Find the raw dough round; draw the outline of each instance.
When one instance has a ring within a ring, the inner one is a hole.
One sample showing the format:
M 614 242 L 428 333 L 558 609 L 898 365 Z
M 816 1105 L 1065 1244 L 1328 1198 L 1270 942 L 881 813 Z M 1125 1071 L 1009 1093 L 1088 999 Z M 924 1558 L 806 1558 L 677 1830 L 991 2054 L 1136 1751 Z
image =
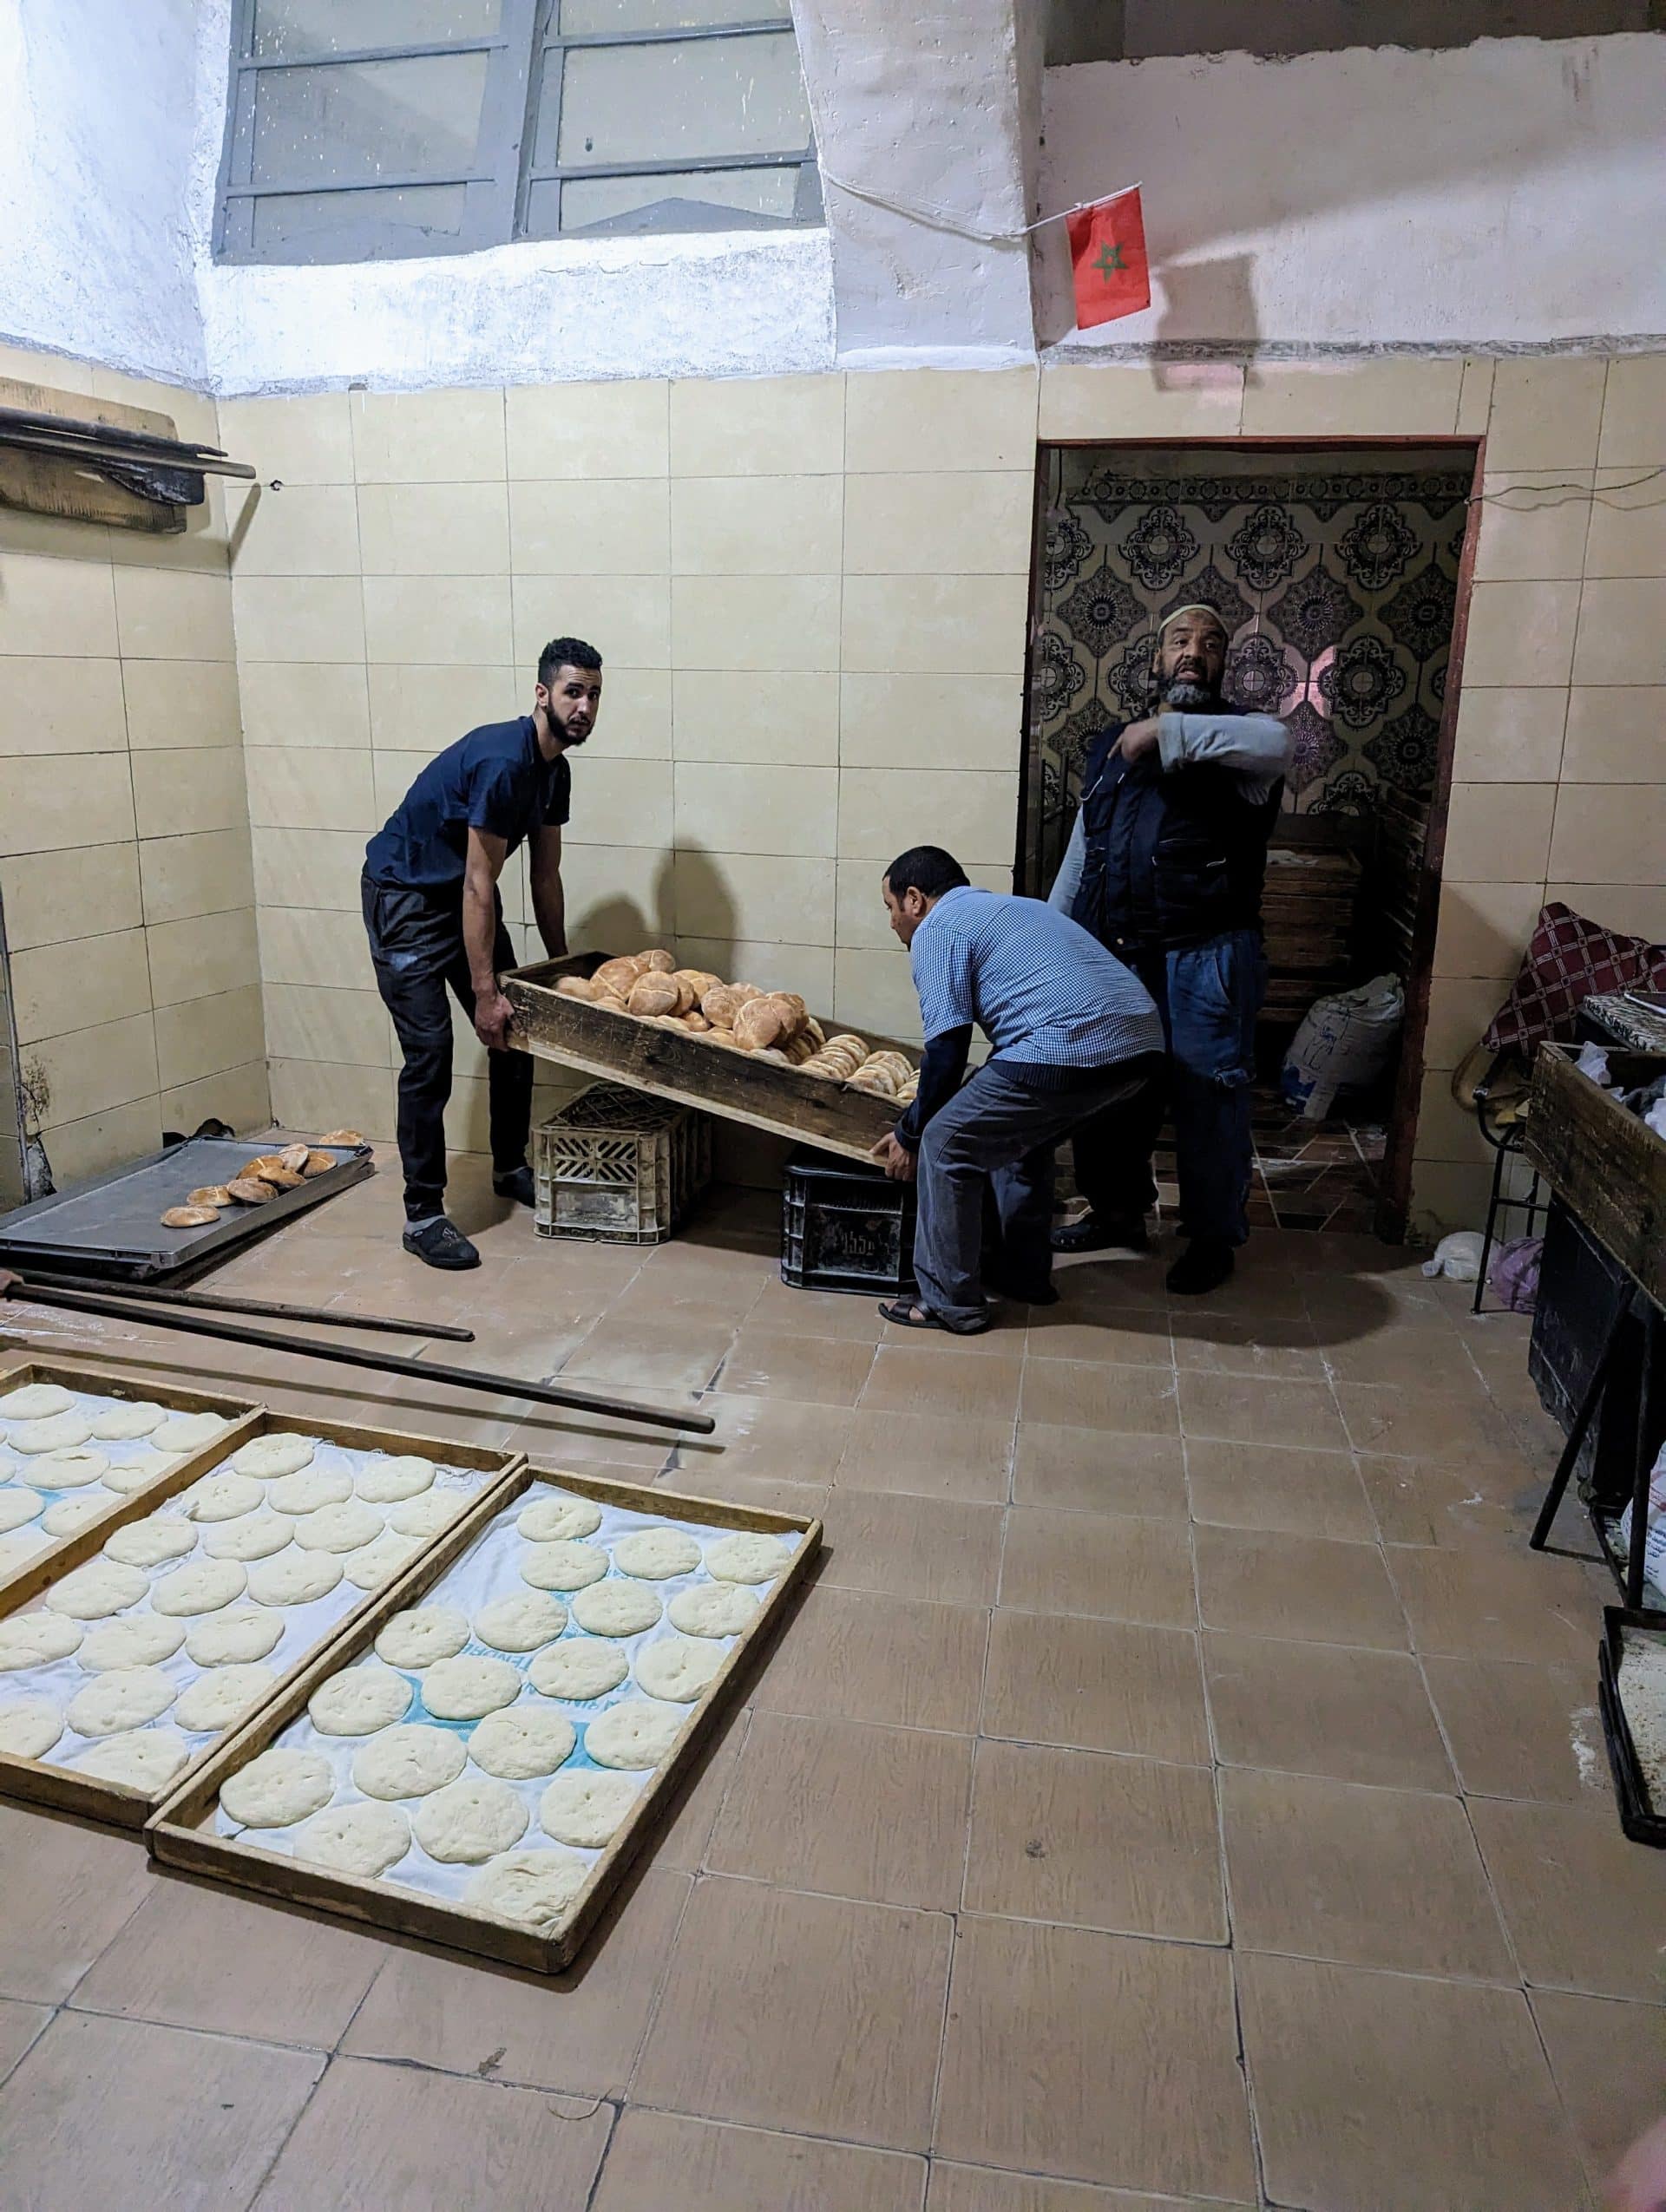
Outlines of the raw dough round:
M 540 1823 L 547 1835 L 560 1842 L 583 1849 L 600 1849 L 609 1842 L 637 1800 L 642 1785 L 625 1774 L 580 1770 L 556 1777 L 543 1792 L 539 1809 Z
M 390 1456 L 373 1459 L 360 1470 L 355 1486 L 359 1496 L 371 1503 L 392 1503 L 412 1497 L 431 1488 L 436 1475 L 433 1462 L 417 1456 Z
M 53 1612 L 42 1610 L 24 1613 L 0 1621 L 0 1672 L 9 1672 L 49 1663 L 75 1652 L 83 1639 L 83 1632 L 75 1622 Z
M 281 1607 L 313 1602 L 334 1589 L 342 1578 L 341 1562 L 336 1555 L 324 1552 L 306 1553 L 292 1547 L 285 1552 L 255 1564 L 248 1574 L 248 1594 L 254 1601 L 264 1606 Z
M 467 1508 L 472 1500 L 466 1493 L 433 1489 L 396 1506 L 388 1516 L 390 1528 L 403 1535 L 425 1541 L 440 1534 Z
M 648 1580 L 666 1580 L 688 1574 L 700 1564 L 700 1548 L 692 1537 L 672 1528 L 649 1528 L 633 1532 L 620 1538 L 613 1548 L 613 1563 L 621 1574 Z
M 242 1474 L 264 1480 L 288 1476 L 312 1464 L 316 1448 L 313 1439 L 291 1432 L 269 1432 L 250 1441 L 233 1453 L 231 1464 Z
M 267 1502 L 275 1508 L 292 1516 L 312 1513 L 325 1507 L 346 1502 L 352 1495 L 352 1482 L 349 1475 L 336 1469 L 308 1466 L 298 1472 L 288 1474 L 271 1482 L 267 1491 Z
M 269 1748 L 227 1778 L 220 1790 L 220 1805 L 228 1817 L 240 1825 L 259 1828 L 286 1827 L 320 1810 L 330 1800 L 334 1785 L 329 1761 L 319 1752 Z
M 154 1794 L 184 1765 L 191 1754 L 182 1738 L 171 1729 L 144 1729 L 106 1738 L 82 1752 L 74 1763 L 77 1770 L 106 1781 L 131 1787 L 150 1795 Z
M 344 1562 L 346 1577 L 360 1588 L 372 1591 L 389 1581 L 423 1549 L 418 1541 L 400 1535 L 390 1529 L 384 1529 L 378 1536 L 347 1554 Z
M 543 1542 L 578 1539 L 592 1535 L 601 1524 L 601 1510 L 590 1501 L 562 1495 L 540 1495 L 524 1508 L 515 1523 L 518 1532 L 529 1541 Z
M 391 1616 L 375 1639 L 374 1647 L 378 1656 L 394 1666 L 422 1668 L 460 1652 L 469 1639 L 469 1626 L 466 1615 L 457 1608 L 443 1604 L 403 1610 Z
M 89 1449 L 57 1450 L 37 1456 L 29 1469 L 30 1481 L 43 1489 L 60 1490 L 77 1489 L 99 1481 L 110 1464 L 106 1455 Z
M 568 1609 L 559 1600 L 543 1592 L 528 1591 L 488 1602 L 474 1618 L 473 1629 L 476 1639 L 500 1650 L 520 1652 L 534 1650 L 560 1636 L 567 1625 Z
M 200 1450 L 222 1434 L 227 1423 L 219 1414 L 205 1412 L 193 1414 L 176 1413 L 167 1415 L 158 1427 L 149 1433 L 152 1447 L 176 1456 Z
M 405 1676 L 373 1659 L 326 1679 L 312 1694 L 306 1707 L 315 1729 L 324 1735 L 367 1736 L 401 1719 L 412 1703 L 412 1687 Z
M 8 1423 L 41 1420 L 69 1412 L 75 1404 L 73 1394 L 57 1384 L 38 1384 L 21 1386 L 0 1397 L 0 1418 Z
M 125 1524 L 112 1533 L 102 1548 L 107 1558 L 132 1567 L 151 1567 L 193 1551 L 197 1541 L 195 1530 L 181 1516 L 156 1515 Z
M 658 1623 L 662 1609 L 660 1599 L 652 1591 L 625 1580 L 611 1579 L 577 1593 L 572 1602 L 572 1615 L 580 1626 L 591 1634 L 623 1637 L 635 1634 Z
M 306 1823 L 294 1838 L 292 1848 L 295 1857 L 364 1878 L 377 1877 L 405 1855 L 410 1847 L 410 1824 L 404 1814 L 396 1806 L 377 1802 L 362 1802 L 328 1808 Z
M 790 1556 L 784 1546 L 774 1536 L 756 1533 L 740 1533 L 720 1539 L 707 1548 L 705 1555 L 706 1568 L 716 1579 L 734 1583 L 758 1584 L 774 1580 L 788 1565 Z
M 160 1666 L 143 1666 L 108 1670 L 75 1694 L 66 1711 L 69 1726 L 82 1737 L 95 1738 L 124 1732 L 156 1718 L 174 1703 L 179 1687 Z
M 111 1508 L 108 1496 L 66 1497 L 49 1507 L 42 1517 L 41 1525 L 45 1534 L 56 1539 L 67 1538 L 108 1514 Z M 0 1490 L 0 1499 L 3 1499 L 4 1492 Z
M 100 1558 L 75 1569 L 45 1594 L 44 1603 L 54 1610 L 80 1620 L 98 1619 L 118 1613 L 143 1597 L 148 1587 L 147 1577 L 137 1568 Z
M 266 1657 L 280 1642 L 285 1627 L 280 1616 L 256 1607 L 236 1607 L 204 1619 L 191 1629 L 185 1642 L 187 1656 L 200 1667 L 247 1664 Z
M 174 1456 L 147 1449 L 132 1453 L 124 1459 L 110 1463 L 102 1479 L 106 1489 L 121 1495 L 129 1495 L 147 1488 L 177 1462 Z
M 298 1519 L 293 1523 L 294 1541 L 305 1550 L 344 1554 L 364 1548 L 384 1532 L 384 1519 L 373 1506 L 352 1499 L 322 1508 Z
M 446 1862 L 479 1863 L 509 1848 L 520 1839 L 528 1823 L 528 1811 L 520 1797 L 502 1781 L 468 1777 L 449 1784 L 423 1799 L 411 1823 L 416 1840 L 431 1858 Z
M 108 1621 L 88 1632 L 78 1650 L 78 1664 L 89 1672 L 153 1668 L 178 1651 L 186 1639 L 182 1626 L 151 1613 L 142 1613 Z
M 64 1717 L 56 1702 L 47 1698 L 32 1697 L 0 1705 L 0 1752 L 30 1759 L 39 1759 L 57 1743 L 64 1731 Z
M 200 1522 L 220 1522 L 242 1518 L 259 1509 L 265 1502 L 260 1484 L 246 1476 L 221 1471 L 207 1476 L 191 1487 L 180 1501 L 182 1510 L 189 1518 Z
M 126 1441 L 148 1436 L 159 1427 L 167 1416 L 164 1407 L 146 1402 L 121 1402 L 98 1413 L 93 1417 L 91 1432 L 94 1438 L 102 1441 Z
M 40 1515 L 45 1502 L 37 1492 L 25 1486 L 10 1483 L 0 1486 L 0 1534 L 27 1525 Z
M 673 1637 L 659 1640 L 640 1650 L 635 1658 L 635 1675 L 639 1686 L 650 1697 L 684 1704 L 693 1703 L 705 1692 L 725 1663 L 727 1654 L 711 1641 Z
M 520 1561 L 521 1577 L 534 1587 L 576 1591 L 600 1580 L 607 1573 L 607 1554 L 593 1545 L 572 1540 L 528 1544 Z
M 758 1612 L 758 1601 L 744 1586 L 722 1582 L 698 1585 L 675 1594 L 666 1608 L 671 1624 L 685 1634 L 710 1638 L 726 1638 L 741 1633 L 750 1626 Z
M 180 1693 L 173 1715 L 180 1728 L 191 1732 L 219 1732 L 231 1727 L 270 1693 L 279 1678 L 271 1668 L 255 1664 L 228 1665 L 200 1677 Z
M 549 1849 L 509 1851 L 486 1867 L 470 1881 L 462 1898 L 466 1908 L 486 1916 L 525 1926 L 541 1934 L 552 1934 L 567 1917 L 591 1871 L 587 1862 Z
M 587 1726 L 586 1749 L 598 1765 L 613 1768 L 645 1769 L 657 1766 L 667 1754 L 688 1717 L 679 1708 L 632 1698 L 607 1709 Z
M 473 1731 L 468 1741 L 469 1757 L 485 1772 L 507 1780 L 521 1780 L 553 1774 L 572 1754 L 577 1739 L 571 1724 L 561 1713 L 535 1704 L 522 1704 L 487 1715 Z
M 15 1423 L 10 1429 L 8 1440 L 15 1451 L 31 1456 L 74 1450 L 86 1444 L 91 1435 L 90 1420 L 78 1412 L 68 1412 L 48 1417 Z
M 424 1669 L 421 1679 L 422 1699 L 431 1716 L 443 1719 L 476 1718 L 513 1703 L 521 1687 L 521 1675 L 508 1661 L 484 1657 L 461 1656 L 442 1659 Z
M 167 1615 L 194 1615 L 215 1612 L 245 1594 L 248 1578 L 242 1565 L 232 1561 L 191 1561 L 162 1577 L 151 1590 L 152 1610 Z
M 629 1672 L 628 1659 L 617 1646 L 581 1639 L 567 1639 L 535 1654 L 528 1667 L 528 1679 L 537 1691 L 551 1698 L 585 1703 L 605 1694 L 626 1679 Z
M 416 1724 L 391 1726 L 373 1738 L 356 1754 L 351 1771 L 354 1785 L 367 1796 L 390 1800 L 428 1794 L 455 1780 L 463 1769 L 466 1756 L 462 1738 L 449 1731 Z
M 202 1552 L 211 1559 L 227 1559 L 247 1563 L 270 1556 L 291 1542 L 294 1527 L 289 1519 L 264 1507 L 210 1527 L 202 1538 Z
M 50 1541 L 35 1523 L 0 1536 L 0 1583 L 9 1579 L 30 1560 L 37 1557 L 49 1548 Z

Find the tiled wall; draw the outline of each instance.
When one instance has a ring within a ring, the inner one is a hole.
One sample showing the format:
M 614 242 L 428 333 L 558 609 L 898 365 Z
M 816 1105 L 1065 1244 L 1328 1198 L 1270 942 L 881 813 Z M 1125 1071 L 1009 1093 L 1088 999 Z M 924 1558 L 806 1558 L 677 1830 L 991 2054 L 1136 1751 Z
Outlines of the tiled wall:
M 268 1109 L 253 887 L 240 744 L 224 505 L 217 485 L 180 537 L 163 538 L 0 510 L 0 889 L 20 1059 L 49 1087 L 44 1141 L 60 1185 L 157 1147 L 164 1127 L 189 1129 L 212 1112 L 242 1128 L 259 1125 Z M 182 435 L 218 442 L 213 402 L 82 365 L 0 347 L 0 374 L 168 413 Z

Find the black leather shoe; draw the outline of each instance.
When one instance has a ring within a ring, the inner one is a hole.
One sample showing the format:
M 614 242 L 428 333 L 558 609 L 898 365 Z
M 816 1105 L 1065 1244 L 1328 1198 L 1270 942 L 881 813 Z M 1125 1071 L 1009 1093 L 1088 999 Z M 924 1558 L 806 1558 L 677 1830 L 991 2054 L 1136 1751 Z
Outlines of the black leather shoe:
M 1166 1279 L 1167 1288 L 1176 1295 L 1201 1296 L 1221 1286 L 1233 1275 L 1236 1256 L 1231 1246 L 1217 1240 L 1196 1238 L 1169 1270 Z
M 530 1207 L 535 1205 L 535 1187 L 530 1167 L 523 1165 L 501 1175 L 494 1172 L 492 1185 L 495 1194 Z
M 1076 1253 L 1115 1248 L 1140 1253 L 1151 1248 L 1144 1217 L 1133 1216 L 1101 1220 L 1091 1214 L 1079 1222 L 1051 1232 L 1051 1248 L 1056 1253 Z
M 482 1261 L 476 1247 L 444 1216 L 415 1228 L 406 1227 L 402 1239 L 404 1250 L 432 1267 L 456 1272 L 478 1267 Z

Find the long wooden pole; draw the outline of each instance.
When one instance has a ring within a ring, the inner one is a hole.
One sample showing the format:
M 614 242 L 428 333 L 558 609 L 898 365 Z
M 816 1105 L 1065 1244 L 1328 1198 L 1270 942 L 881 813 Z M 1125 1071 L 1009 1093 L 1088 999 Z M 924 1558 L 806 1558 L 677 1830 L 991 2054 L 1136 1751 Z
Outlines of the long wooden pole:
M 97 1294 L 114 1293 L 134 1303 L 181 1306 L 198 1309 L 460 1342 L 474 1342 L 474 1332 L 461 1326 L 314 1306 L 303 1304 L 244 1299 L 208 1292 L 175 1289 L 159 1285 L 123 1284 L 113 1285 L 94 1279 L 53 1274 L 49 1286 Z M 32 1286 L 32 1277 L 21 1279 Z

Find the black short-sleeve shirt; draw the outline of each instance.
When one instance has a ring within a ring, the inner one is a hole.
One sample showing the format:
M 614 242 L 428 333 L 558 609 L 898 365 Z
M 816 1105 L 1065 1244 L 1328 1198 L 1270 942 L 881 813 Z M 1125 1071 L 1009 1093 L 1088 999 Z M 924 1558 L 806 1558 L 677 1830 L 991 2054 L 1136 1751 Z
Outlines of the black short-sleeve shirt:
M 531 716 L 477 728 L 436 756 L 417 776 L 400 804 L 366 848 L 366 870 L 374 881 L 443 893 L 461 887 L 465 871 L 468 829 L 472 827 L 503 838 L 511 852 L 536 828 L 565 824 L 570 809 L 570 769 L 564 753 L 545 761 Z

